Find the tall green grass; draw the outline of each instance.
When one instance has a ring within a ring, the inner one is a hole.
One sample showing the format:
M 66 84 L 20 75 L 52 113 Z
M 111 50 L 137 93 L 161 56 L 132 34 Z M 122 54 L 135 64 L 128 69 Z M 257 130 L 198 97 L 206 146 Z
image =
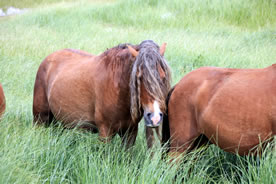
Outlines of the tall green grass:
M 217 0 L 177 0 L 173 1 L 165 0 L 148 0 L 106 1 L 56 1 L 52 0 L 34 1 L 30 0 L 18 1 L 0 1 L 0 8 L 11 6 L 22 8 L 29 8 L 25 14 L 7 17 L 0 17 L 0 81 L 3 85 L 7 101 L 7 110 L 0 123 L 0 183 L 171 183 L 175 178 L 175 183 L 243 183 L 276 183 L 276 152 L 271 148 L 266 149 L 266 153 L 259 159 L 255 160 L 250 157 L 241 157 L 226 153 L 216 147 L 212 146 L 205 151 L 196 151 L 184 157 L 187 163 L 180 166 L 161 159 L 161 152 L 158 146 L 151 151 L 147 151 L 145 141 L 143 129 L 143 122 L 141 122 L 139 132 L 135 146 L 129 150 L 123 149 L 118 136 L 111 143 L 105 144 L 98 141 L 97 135 L 75 130 L 64 130 L 60 127 L 38 128 L 32 126 L 32 96 L 35 77 L 39 64 L 48 54 L 59 49 L 68 48 L 82 49 L 97 55 L 106 49 L 125 42 L 137 44 L 146 39 L 151 39 L 160 44 L 164 42 L 168 43 L 165 55 L 173 71 L 173 84 L 177 83 L 187 72 L 202 66 L 211 66 L 249 68 L 259 68 L 268 66 L 275 62 L 276 54 L 276 3 L 272 0 L 221 1 Z
M 269 147 L 266 152 L 260 160 L 255 160 L 249 157 L 240 157 L 225 153 L 213 146 L 206 151 L 196 151 L 183 157 L 185 163 L 180 166 L 161 159 L 161 150 L 156 148 L 151 151 L 147 151 L 141 132 L 136 145 L 129 150 L 125 150 L 122 146 L 118 136 L 110 143 L 104 144 L 98 140 L 96 135 L 75 130 L 64 130 L 60 127 L 40 128 L 33 128 L 25 119 L 30 119 L 20 115 L 13 117 L 7 113 L 1 124 L 1 133 L 0 178 L 0 183 L 171 183 L 174 181 L 176 183 L 237 183 L 274 183 L 276 179 L 274 174 L 276 170 L 275 165 L 276 160 L 275 155 Z

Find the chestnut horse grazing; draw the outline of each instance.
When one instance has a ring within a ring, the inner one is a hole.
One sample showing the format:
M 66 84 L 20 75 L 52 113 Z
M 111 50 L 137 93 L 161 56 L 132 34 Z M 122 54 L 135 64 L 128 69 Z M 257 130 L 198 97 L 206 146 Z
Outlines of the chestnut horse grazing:
M 1 83 L 0 86 L 0 118 L 2 116 L 5 110 L 6 105 L 5 102 L 5 98 L 3 89 Z
M 98 132 L 101 140 L 109 140 L 117 133 L 122 137 L 124 142 L 129 146 L 135 143 L 139 122 L 144 115 L 146 125 L 150 127 L 158 127 L 162 121 L 163 113 L 166 109 L 165 100 L 170 88 L 170 71 L 166 61 L 163 56 L 167 44 L 163 44 L 160 49 L 157 44 L 150 40 L 147 40 L 138 45 L 132 45 L 122 44 L 110 49 L 99 55 L 92 55 L 84 51 L 67 49 L 55 52 L 48 56 L 41 64 L 37 73 L 34 89 L 33 109 L 34 123 L 48 125 L 54 119 L 61 121 L 66 128 L 79 127 L 94 132 Z
M 276 65 L 271 66 L 263 69 L 234 69 L 210 67 L 204 67 L 193 71 L 186 75 L 182 79 L 172 90 L 169 95 L 168 108 L 168 117 L 164 117 L 163 128 L 163 144 L 169 140 L 169 155 L 176 156 L 185 151 L 189 151 L 209 142 L 215 144 L 222 149 L 228 152 L 237 153 L 240 155 L 258 154 L 264 144 L 260 144 L 271 140 L 276 133 Z

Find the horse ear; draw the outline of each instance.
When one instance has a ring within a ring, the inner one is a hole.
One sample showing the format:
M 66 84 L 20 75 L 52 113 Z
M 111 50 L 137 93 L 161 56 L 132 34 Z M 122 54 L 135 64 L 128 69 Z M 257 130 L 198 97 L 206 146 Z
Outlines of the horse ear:
M 166 75 L 164 71 L 161 67 L 162 66 L 158 65 L 158 71 L 161 79 L 165 78 Z
M 164 55 L 166 48 L 167 43 L 163 43 L 160 49 L 160 55 L 163 56 L 164 56 Z
M 140 52 L 138 52 L 133 48 L 131 46 L 127 45 L 128 48 L 131 53 L 134 57 L 137 57 L 139 53 Z

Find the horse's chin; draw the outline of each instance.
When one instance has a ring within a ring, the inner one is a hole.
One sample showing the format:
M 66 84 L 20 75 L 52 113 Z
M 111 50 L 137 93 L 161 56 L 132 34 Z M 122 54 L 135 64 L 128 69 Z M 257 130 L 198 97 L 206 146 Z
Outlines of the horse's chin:
M 156 128 L 160 126 L 162 122 L 158 123 L 157 125 L 153 125 L 153 124 L 148 122 L 145 120 L 144 119 L 145 123 L 145 126 L 151 128 Z

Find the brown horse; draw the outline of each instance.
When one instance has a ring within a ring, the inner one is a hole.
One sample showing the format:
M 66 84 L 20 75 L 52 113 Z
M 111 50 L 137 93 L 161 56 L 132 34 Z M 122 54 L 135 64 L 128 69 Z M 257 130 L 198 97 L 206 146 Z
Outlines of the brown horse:
M 211 143 L 215 144 L 225 151 L 240 154 L 238 155 L 256 154 L 260 153 L 262 147 L 266 147 L 263 143 L 271 140 L 276 133 L 276 65 L 271 66 L 263 69 L 234 69 L 210 67 L 205 67 L 195 70 L 184 76 L 180 82 L 171 91 L 168 98 L 168 117 L 164 117 L 163 128 L 163 144 L 169 140 L 169 155 L 176 156 L 185 151 L 190 151 L 198 147 L 207 143 Z
M 149 127 L 158 127 L 162 121 L 162 117 L 166 107 L 165 102 L 166 97 L 170 88 L 170 70 L 163 56 L 167 44 L 163 44 L 161 48 L 151 40 L 145 40 L 141 44 L 131 46 L 126 44 L 122 44 L 110 49 L 99 55 L 92 55 L 84 51 L 67 49 L 55 52 L 48 56 L 41 64 L 37 73 L 34 89 L 33 109 L 34 123 L 48 125 L 54 119 L 61 121 L 66 128 L 78 127 L 99 133 L 101 140 L 108 140 L 118 133 L 126 144 L 130 146 L 135 142 L 138 128 L 138 123 L 144 115 L 145 124 Z
M 0 118 L 2 116 L 5 110 L 6 105 L 5 100 L 4 92 L 1 83 L 0 85 Z

